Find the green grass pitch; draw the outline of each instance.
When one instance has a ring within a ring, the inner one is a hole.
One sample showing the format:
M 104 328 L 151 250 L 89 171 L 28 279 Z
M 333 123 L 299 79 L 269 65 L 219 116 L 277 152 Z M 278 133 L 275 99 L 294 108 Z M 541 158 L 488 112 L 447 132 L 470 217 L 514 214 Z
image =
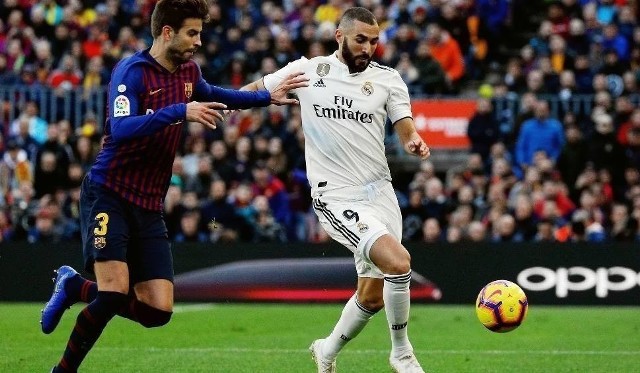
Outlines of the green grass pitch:
M 118 317 L 110 324 L 79 370 L 87 373 L 180 372 L 314 373 L 315 369 L 307 349 L 312 340 L 329 332 L 341 311 L 342 305 L 222 304 L 178 304 L 172 322 L 165 327 L 148 330 Z M 526 321 L 519 329 L 505 334 L 494 334 L 485 329 L 476 319 L 474 307 L 470 306 L 413 305 L 409 331 L 416 354 L 427 372 L 637 372 L 640 368 L 640 307 L 531 307 Z M 58 329 L 50 335 L 41 334 L 38 323 L 41 304 L 1 303 L 0 308 L 0 372 L 48 372 L 60 356 L 80 306 L 75 306 L 66 313 Z M 376 316 L 362 333 L 343 350 L 338 360 L 338 372 L 345 373 L 390 372 L 387 361 L 390 343 L 383 312 Z

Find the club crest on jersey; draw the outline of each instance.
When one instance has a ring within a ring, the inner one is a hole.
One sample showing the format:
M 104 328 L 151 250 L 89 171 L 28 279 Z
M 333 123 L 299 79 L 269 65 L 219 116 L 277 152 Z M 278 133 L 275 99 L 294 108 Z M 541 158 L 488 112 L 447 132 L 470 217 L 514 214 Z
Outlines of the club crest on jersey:
M 120 95 L 115 98 L 114 103 L 114 114 L 113 112 L 114 117 L 118 117 L 131 115 L 130 114 L 130 102 L 128 98 L 124 95 Z
M 372 83 L 367 81 L 368 82 L 365 82 L 361 88 L 362 93 L 366 95 L 367 96 L 371 96 L 369 95 L 373 94 L 374 90 Z
M 329 73 L 330 69 L 330 65 L 327 63 L 319 63 L 317 66 L 316 72 L 318 76 L 323 77 L 327 75 Z
M 364 233 L 369 229 L 368 225 L 362 222 L 358 222 L 357 225 L 357 227 L 360 233 Z
M 99 250 L 104 248 L 106 245 L 106 238 L 103 236 L 95 236 L 94 239 L 94 247 Z
M 193 83 L 189 82 L 188 83 L 184 83 L 185 95 L 188 100 L 192 95 L 193 91 Z

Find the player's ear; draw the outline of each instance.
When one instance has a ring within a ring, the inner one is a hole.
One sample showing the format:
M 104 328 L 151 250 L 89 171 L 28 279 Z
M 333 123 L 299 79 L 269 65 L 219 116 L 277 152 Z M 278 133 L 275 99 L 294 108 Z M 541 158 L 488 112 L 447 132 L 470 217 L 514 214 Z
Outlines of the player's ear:
M 335 38 L 338 43 L 339 46 L 342 45 L 342 40 L 344 36 L 343 31 L 339 28 L 337 28 L 335 32 Z
M 174 33 L 174 32 L 173 28 L 167 25 L 164 25 L 162 29 L 162 35 L 164 40 L 167 41 L 171 39 Z

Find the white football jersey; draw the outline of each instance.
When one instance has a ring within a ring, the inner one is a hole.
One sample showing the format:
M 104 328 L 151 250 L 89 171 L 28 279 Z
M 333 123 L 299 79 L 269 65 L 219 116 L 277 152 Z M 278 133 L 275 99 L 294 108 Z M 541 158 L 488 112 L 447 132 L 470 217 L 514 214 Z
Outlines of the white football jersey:
M 290 74 L 302 71 L 310 79 L 308 87 L 300 88 L 294 91 L 300 100 L 302 123 L 305 139 L 305 153 L 308 179 L 311 185 L 313 194 L 320 185 L 325 190 L 364 185 L 383 179 L 392 180 L 385 153 L 384 141 L 387 116 L 394 123 L 401 119 L 412 116 L 409 94 L 406 85 L 396 70 L 373 62 L 361 73 L 349 73 L 348 67 L 337 58 L 336 54 L 308 59 L 303 57 L 290 63 L 281 69 L 264 77 L 264 85 L 269 90 L 273 89 Z

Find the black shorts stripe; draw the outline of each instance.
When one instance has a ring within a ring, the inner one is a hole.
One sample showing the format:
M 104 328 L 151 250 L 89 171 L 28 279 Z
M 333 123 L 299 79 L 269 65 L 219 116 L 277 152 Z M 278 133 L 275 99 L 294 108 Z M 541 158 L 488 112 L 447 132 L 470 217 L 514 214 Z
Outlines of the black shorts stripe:
M 318 199 L 315 199 L 313 203 L 313 207 L 317 210 L 321 212 L 327 219 L 333 228 L 340 232 L 354 247 L 357 247 L 360 240 L 358 236 L 343 225 L 341 221 L 334 216 L 333 213 L 326 208 L 326 204 L 322 202 Z

